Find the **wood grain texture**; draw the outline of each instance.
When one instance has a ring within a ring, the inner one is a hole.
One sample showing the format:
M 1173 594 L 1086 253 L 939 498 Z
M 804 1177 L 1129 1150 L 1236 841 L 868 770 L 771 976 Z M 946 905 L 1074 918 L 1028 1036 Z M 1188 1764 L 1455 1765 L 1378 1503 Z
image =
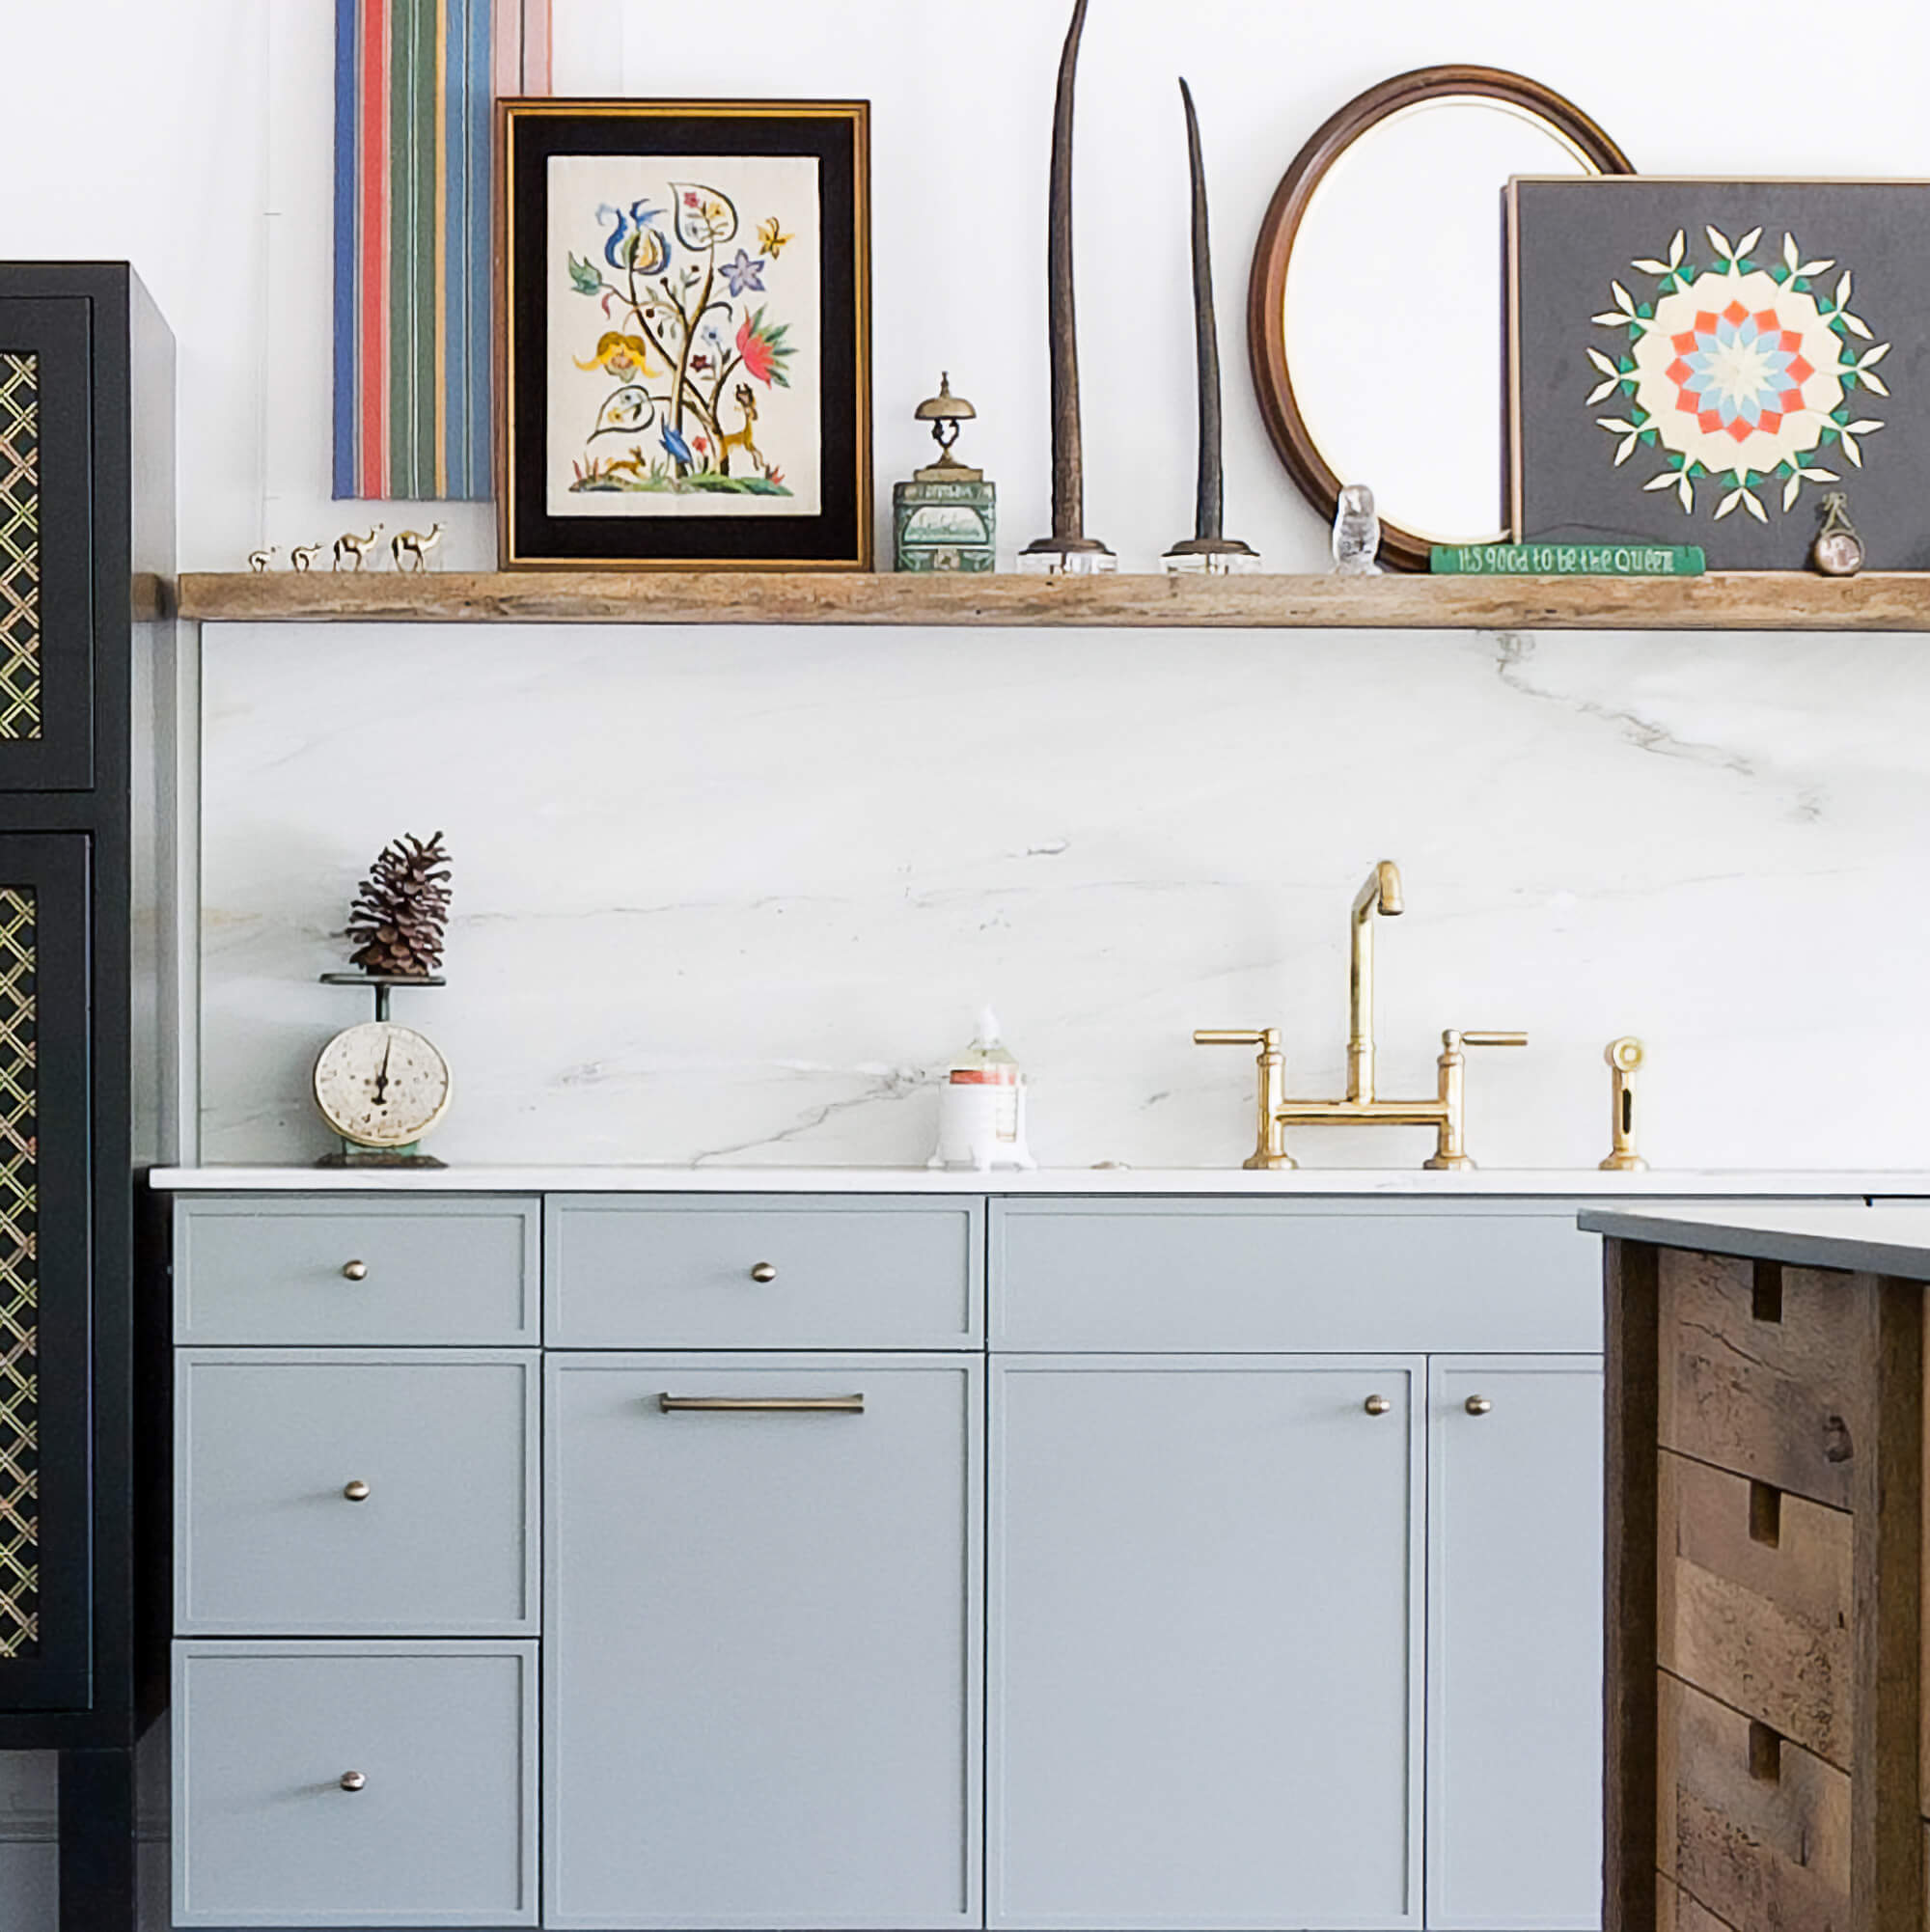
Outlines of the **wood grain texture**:
M 1675 1675 L 1815 1753 L 1841 1770 L 1850 1771 L 1853 1734 L 1852 1516 L 1789 1495 L 1780 1496 L 1774 1545 L 1751 1535 L 1751 1481 L 1664 1451 L 1660 1452 L 1660 1663 Z
M 1738 573 L 1693 579 L 1511 579 L 1387 575 L 1375 578 L 1273 575 L 1215 579 L 1125 574 L 1095 578 L 1044 578 L 1011 574 L 967 577 L 832 571 L 663 571 L 530 570 L 501 573 L 292 572 L 187 573 L 179 579 L 179 616 L 203 621 L 447 621 L 798 624 L 1005 627 L 1461 628 L 1930 632 L 1930 573 L 1889 573 L 1833 580 L 1794 573 Z
M 1920 1615 L 1918 1656 L 1919 1747 L 1918 1752 L 1919 1806 L 1926 1833 L 1930 1833 L 1930 1615 Z M 1930 1346 L 1924 1349 L 1924 1425 L 1919 1479 L 1923 1512 L 1930 1512 Z M 1930 1337 L 1930 1289 L 1924 1289 L 1922 1313 L 1926 1334 Z M 1930 1571 L 1930 1524 L 1924 1524 L 1923 1559 L 1926 1571 Z M 1930 1606 L 1930 1574 L 1925 1574 L 1918 1607 Z M 1930 1929 L 1930 1891 L 1926 1891 L 1924 1923 Z M 1925 1886 L 1930 1889 L 1930 1849 L 1926 1850 Z
M 1604 1243 L 1605 1325 L 1604 1932 L 1656 1932 L 1655 1900 L 1649 1877 L 1657 1868 L 1658 1799 L 1658 1707 L 1656 1680 L 1658 1596 L 1658 1468 L 1657 1464 L 1659 1316 L 1658 1250 L 1645 1244 L 1611 1239 Z
M 1751 1766 L 1751 1721 L 1667 1673 L 1657 1672 L 1661 1786 L 1658 1841 L 1660 1868 L 1685 1894 L 1720 1919 L 1749 1932 L 1851 1932 L 1851 1911 L 1852 1794 L 1850 1778 L 1786 1739 L 1781 1743 L 1773 1776 L 1758 1776 Z M 1883 1932 L 1901 1932 L 1909 1920 L 1887 1921 Z
M 1657 1898 L 1657 1932 L 1737 1932 L 1697 1901 L 1682 1893 L 1673 1881 L 1659 1874 L 1656 1879 Z
M 1869 1394 L 1866 1439 L 1854 1464 L 1856 1722 L 1852 1770 L 1856 1792 L 1853 1813 L 1853 1926 L 1856 1932 L 1888 1932 L 1916 1923 L 1923 1889 L 1918 1764 L 1922 1601 L 1923 1300 L 1919 1284 L 1860 1274 L 1848 1283 L 1847 1326 L 1858 1339 Z
M 1851 1276 L 1783 1268 L 1777 1318 L 1759 1318 L 1755 1307 L 1758 1262 L 1664 1250 L 1660 1257 L 1661 1339 L 1659 1440 L 1668 1449 L 1836 1508 L 1851 1507 L 1856 1455 L 1865 1441 L 1865 1394 L 1861 1378 L 1863 1360 L 1847 1292 Z

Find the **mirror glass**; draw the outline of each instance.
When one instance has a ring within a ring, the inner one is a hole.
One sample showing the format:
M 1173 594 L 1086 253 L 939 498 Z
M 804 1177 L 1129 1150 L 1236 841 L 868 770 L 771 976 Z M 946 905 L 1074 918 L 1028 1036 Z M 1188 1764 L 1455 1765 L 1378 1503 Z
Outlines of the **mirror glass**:
M 1511 175 L 1584 175 L 1598 172 L 1562 132 L 1530 112 L 1490 97 L 1451 96 L 1419 102 L 1374 124 L 1338 155 L 1310 196 L 1287 260 L 1282 316 L 1287 371 L 1308 435 L 1339 479 L 1373 487 L 1380 517 L 1432 542 L 1493 542 L 1503 535 L 1503 189 Z

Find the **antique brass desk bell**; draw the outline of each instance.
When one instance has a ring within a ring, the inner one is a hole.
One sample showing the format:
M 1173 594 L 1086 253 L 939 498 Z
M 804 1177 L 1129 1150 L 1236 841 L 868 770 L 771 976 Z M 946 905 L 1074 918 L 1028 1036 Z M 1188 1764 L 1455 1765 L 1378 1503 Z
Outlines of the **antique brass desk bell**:
M 976 418 L 972 402 L 951 393 L 948 373 L 942 374 L 939 394 L 919 403 L 915 419 L 930 423 L 940 457 L 894 487 L 894 568 L 902 572 L 928 573 L 944 571 L 989 572 L 995 567 L 996 486 L 984 480 L 982 471 L 960 462 L 951 453 L 963 422 Z

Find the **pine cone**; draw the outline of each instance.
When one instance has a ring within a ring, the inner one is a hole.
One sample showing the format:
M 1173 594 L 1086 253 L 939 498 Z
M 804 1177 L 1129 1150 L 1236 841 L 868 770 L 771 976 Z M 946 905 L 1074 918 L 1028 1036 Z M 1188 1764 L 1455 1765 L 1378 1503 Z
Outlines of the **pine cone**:
M 372 975 L 426 978 L 435 974 L 441 962 L 450 904 L 450 861 L 439 830 L 427 842 L 407 834 L 382 850 L 356 895 L 345 935 L 355 944 L 351 964 Z

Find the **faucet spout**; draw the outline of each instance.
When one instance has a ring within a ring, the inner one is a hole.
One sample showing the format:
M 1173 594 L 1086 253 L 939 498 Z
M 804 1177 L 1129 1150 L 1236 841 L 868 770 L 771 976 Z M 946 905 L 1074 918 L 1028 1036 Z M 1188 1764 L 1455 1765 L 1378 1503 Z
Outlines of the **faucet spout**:
M 1350 924 L 1350 1022 L 1347 1057 L 1347 1100 L 1370 1102 L 1375 1098 L 1375 1045 L 1373 1035 L 1373 948 L 1372 918 L 1376 910 L 1384 917 L 1398 916 L 1404 909 L 1400 873 L 1393 861 L 1379 861 L 1354 898 Z

